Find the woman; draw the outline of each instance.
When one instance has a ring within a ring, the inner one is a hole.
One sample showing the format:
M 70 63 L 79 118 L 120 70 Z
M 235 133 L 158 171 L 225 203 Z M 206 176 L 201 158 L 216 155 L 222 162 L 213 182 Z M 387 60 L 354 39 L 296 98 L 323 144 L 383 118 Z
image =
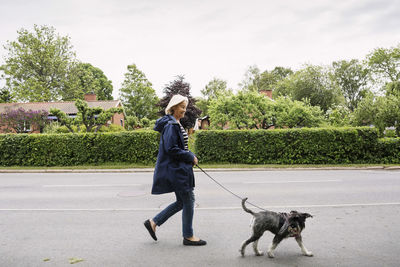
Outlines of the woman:
M 144 224 L 153 239 L 157 240 L 156 233 L 156 227 L 161 225 L 176 213 L 182 210 L 182 221 L 183 245 L 194 246 L 199 246 L 206 245 L 206 241 L 202 240 L 194 235 L 192 225 L 194 210 L 194 196 L 193 189 L 195 185 L 193 170 L 193 165 L 198 164 L 198 159 L 193 153 L 188 150 L 188 135 L 180 123 L 180 119 L 184 117 L 188 103 L 188 98 L 181 95 L 174 95 L 171 99 L 165 111 L 165 116 L 157 120 L 155 125 L 154 130 L 159 131 L 161 135 L 158 155 L 153 178 L 152 194 L 161 194 L 174 192 L 176 197 L 176 202 L 171 204 L 153 218 L 145 221 Z

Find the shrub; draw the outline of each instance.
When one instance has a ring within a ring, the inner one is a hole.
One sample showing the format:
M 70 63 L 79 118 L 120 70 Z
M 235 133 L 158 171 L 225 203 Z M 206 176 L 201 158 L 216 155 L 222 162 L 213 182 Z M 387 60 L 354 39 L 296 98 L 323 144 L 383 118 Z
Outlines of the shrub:
M 364 127 L 365 128 L 331 128 L 327 129 L 317 128 L 287 129 L 280 129 L 263 131 L 258 130 L 208 131 L 197 131 L 195 144 L 196 154 L 201 162 L 223 162 L 253 164 L 318 164 L 363 163 L 376 162 L 380 158 L 376 158 L 377 138 L 377 133 L 376 129 Z
M 107 162 L 115 162 L 142 163 L 146 164 L 155 162 L 158 149 L 159 137 L 159 133 L 152 131 L 135 131 L 135 132 L 101 133 L 35 134 L 0 134 L 0 166 L 69 166 L 87 164 L 97 164 Z

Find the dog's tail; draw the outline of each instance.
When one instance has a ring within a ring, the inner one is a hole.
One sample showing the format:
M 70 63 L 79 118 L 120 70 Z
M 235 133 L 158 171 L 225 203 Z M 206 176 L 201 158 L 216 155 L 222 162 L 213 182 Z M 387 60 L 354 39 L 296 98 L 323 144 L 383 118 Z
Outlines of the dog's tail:
M 243 210 L 253 215 L 254 215 L 254 212 L 249 209 L 245 206 L 245 202 L 246 202 L 248 198 L 244 198 L 243 200 L 242 198 L 242 206 Z

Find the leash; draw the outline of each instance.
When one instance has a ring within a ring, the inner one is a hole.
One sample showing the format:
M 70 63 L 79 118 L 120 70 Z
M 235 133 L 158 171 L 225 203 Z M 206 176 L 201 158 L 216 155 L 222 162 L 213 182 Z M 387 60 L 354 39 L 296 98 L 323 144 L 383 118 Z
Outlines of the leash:
M 237 194 L 233 192 L 227 188 L 215 179 L 212 177 L 206 172 L 197 164 L 195 166 L 198 168 L 207 176 L 218 185 L 226 191 L 233 195 L 241 200 L 245 199 L 243 198 Z M 265 212 L 265 209 L 258 206 L 246 200 L 245 202 L 249 203 L 248 204 L 261 210 L 264 210 Z

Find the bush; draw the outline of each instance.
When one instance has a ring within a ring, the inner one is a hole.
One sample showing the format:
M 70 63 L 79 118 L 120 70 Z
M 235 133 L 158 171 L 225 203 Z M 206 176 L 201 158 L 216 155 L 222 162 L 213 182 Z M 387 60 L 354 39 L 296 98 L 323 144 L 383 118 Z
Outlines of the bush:
M 68 166 L 88 164 L 98 164 L 106 162 L 146 163 L 155 163 L 158 150 L 159 137 L 159 133 L 152 131 L 136 131 L 134 132 L 106 133 L 50 134 L 0 134 L 0 166 Z
M 226 162 L 233 163 L 256 164 L 320 164 L 359 163 L 365 163 L 380 162 L 376 155 L 376 151 L 378 142 L 376 129 L 364 127 L 361 128 L 331 128 L 327 129 L 317 128 L 287 129 L 267 130 L 249 130 L 245 131 L 241 130 L 225 131 L 197 131 L 195 145 L 196 154 L 202 163 L 207 162 L 219 163 Z
M 119 125 L 113 124 L 111 124 L 108 126 L 103 125 L 99 130 L 99 132 L 118 132 L 125 131 L 127 130 L 123 127 Z
M 400 138 L 383 138 L 378 140 L 377 149 L 377 154 L 383 164 L 384 163 L 391 164 L 395 164 L 400 163 Z

